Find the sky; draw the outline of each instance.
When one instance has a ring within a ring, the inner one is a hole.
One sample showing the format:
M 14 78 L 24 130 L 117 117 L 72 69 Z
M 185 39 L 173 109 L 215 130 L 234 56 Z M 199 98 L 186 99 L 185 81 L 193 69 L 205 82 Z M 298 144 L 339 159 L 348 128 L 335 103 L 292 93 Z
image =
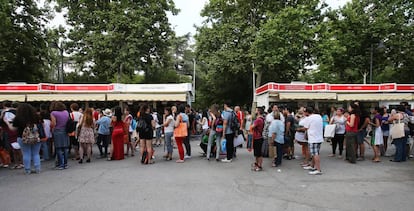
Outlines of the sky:
M 180 13 L 176 16 L 169 14 L 168 16 L 172 27 L 175 31 L 178 36 L 181 36 L 190 33 L 194 35 L 196 31 L 194 25 L 200 26 L 202 24 L 203 18 L 199 15 L 204 6 L 209 0 L 174 0 L 176 7 L 180 9 Z M 329 6 L 335 9 L 341 7 L 351 0 L 325 0 Z M 57 14 L 54 19 L 50 24 L 51 27 L 56 27 L 60 25 L 66 25 L 62 14 Z
M 203 18 L 199 15 L 204 6 L 209 0 L 174 0 L 176 7 L 180 9 L 181 11 L 177 16 L 169 15 L 169 19 L 172 26 L 175 30 L 177 35 L 180 36 L 188 33 L 189 32 L 194 36 L 196 29 L 195 31 L 194 25 L 201 25 Z M 341 7 L 351 0 L 325 0 L 327 4 L 331 7 L 335 9 Z

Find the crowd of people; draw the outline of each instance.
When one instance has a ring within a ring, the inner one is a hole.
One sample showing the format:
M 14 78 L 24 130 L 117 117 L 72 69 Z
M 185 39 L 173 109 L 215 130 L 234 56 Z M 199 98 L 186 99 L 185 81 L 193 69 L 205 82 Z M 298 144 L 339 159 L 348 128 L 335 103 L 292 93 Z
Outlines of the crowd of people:
M 204 111 L 197 112 L 186 104 L 163 108 L 161 115 L 146 104 L 141 104 L 138 111 L 126 106 L 102 109 L 92 108 L 81 109 L 75 102 L 67 108 L 63 102 L 53 102 L 49 105 L 43 104 L 37 109 L 26 103 L 14 103 L 5 101 L 1 113 L 0 166 L 4 168 L 23 169 L 26 174 L 41 173 L 41 162 L 54 159 L 56 171 L 67 169 L 70 156 L 80 164 L 89 163 L 94 159 L 121 160 L 128 156 L 134 157 L 138 148 L 141 164 L 154 164 L 154 149 L 164 144 L 164 160 L 169 161 L 174 160 L 174 148 L 179 152 L 175 163 L 182 163 L 191 158 L 191 136 L 197 134 L 201 136 L 200 146 L 207 160 L 214 159 L 219 162 L 231 163 L 237 155 L 237 148 L 245 144 L 247 149 L 254 152 L 255 162 L 251 165 L 253 171 L 263 171 L 263 157 L 269 157 L 272 167 L 281 167 L 283 159 L 290 160 L 295 159 L 295 144 L 300 145 L 302 158 L 301 167 L 305 170 L 309 170 L 310 175 L 321 175 L 320 150 L 323 142 L 330 142 L 333 152 L 328 156 L 343 159 L 351 163 L 365 160 L 365 145 L 372 146 L 374 154 L 373 163 L 381 162 L 381 157 L 388 156 L 389 142 L 395 146 L 395 154 L 391 162 L 404 162 L 410 157 L 409 137 L 412 136 L 414 119 L 407 103 L 403 103 L 395 109 L 381 108 L 377 107 L 367 112 L 358 102 L 353 102 L 347 109 L 332 107 L 328 112 L 320 112 L 312 107 L 300 108 L 294 112 L 291 108 L 273 105 L 266 111 L 264 107 L 258 107 L 253 115 L 248 111 L 243 112 L 239 106 L 232 108 L 228 102 L 221 106 L 214 104 Z M 94 143 L 99 151 L 99 155 L 92 157 Z

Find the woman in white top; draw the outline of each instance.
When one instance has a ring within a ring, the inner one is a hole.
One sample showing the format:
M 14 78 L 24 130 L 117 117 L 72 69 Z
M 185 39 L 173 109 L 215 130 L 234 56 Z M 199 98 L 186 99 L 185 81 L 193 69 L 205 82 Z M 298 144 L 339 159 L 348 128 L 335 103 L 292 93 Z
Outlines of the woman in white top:
M 303 122 L 306 117 L 303 112 L 304 108 L 300 108 L 302 109 L 299 109 L 297 114 L 296 116 L 296 120 L 298 123 L 297 127 L 296 125 L 295 141 L 302 146 L 302 157 L 303 155 L 305 159 L 304 160 L 301 164 L 302 167 L 309 166 L 310 154 L 306 134 L 303 130 L 303 126 L 304 124 Z
M 209 124 L 207 111 L 203 111 L 202 115 L 202 119 L 197 122 L 202 125 L 202 133 L 201 137 L 205 137 L 203 136 L 206 135 L 209 128 Z
M 337 145 L 339 145 L 339 154 L 338 158 L 342 158 L 342 154 L 344 145 L 345 129 L 346 119 L 343 114 L 344 114 L 344 109 L 342 108 L 338 108 L 336 112 L 336 115 L 331 118 L 330 124 L 335 124 L 336 126 L 335 130 L 335 134 L 331 141 L 332 141 L 332 154 L 328 155 L 331 157 L 335 157 Z
M 172 114 L 171 108 L 167 107 L 164 110 L 164 121 L 163 128 L 164 126 L 165 143 L 167 147 L 167 154 L 163 157 L 168 161 L 172 160 L 173 147 L 172 142 L 172 138 L 174 130 L 174 118 Z
M 252 116 L 249 111 L 246 111 L 245 120 L 246 118 L 245 123 L 245 134 L 246 136 L 248 132 L 249 132 L 251 124 L 252 124 Z
M 76 132 L 71 133 L 73 134 L 69 134 L 70 142 L 70 146 L 68 154 L 70 155 L 71 148 L 73 148 L 75 153 L 75 159 L 78 160 L 80 159 L 79 150 L 79 144 L 78 140 L 76 136 Z M 83 113 L 79 112 L 81 110 L 78 105 L 77 103 L 72 103 L 70 106 L 71 111 L 70 116 L 70 117 L 74 122 L 74 123 L 78 124 L 82 118 Z

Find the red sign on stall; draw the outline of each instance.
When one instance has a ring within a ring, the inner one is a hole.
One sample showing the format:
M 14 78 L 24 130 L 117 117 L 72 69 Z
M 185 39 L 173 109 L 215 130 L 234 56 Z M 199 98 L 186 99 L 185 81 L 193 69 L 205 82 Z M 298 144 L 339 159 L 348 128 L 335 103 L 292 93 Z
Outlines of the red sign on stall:
M 57 87 L 53 84 L 41 84 L 40 87 L 41 85 L 40 89 L 43 91 L 54 91 L 56 88 Z
M 76 84 L 70 85 L 64 84 L 66 85 L 56 85 L 56 91 L 76 92 L 81 91 L 110 91 L 110 85 L 100 85 L 98 84 L 94 85 L 90 85 Z M 113 85 L 112 88 L 113 90 Z
M 394 83 L 390 83 L 388 84 L 381 84 L 380 86 L 380 90 L 383 91 L 395 91 L 396 89 L 396 84 Z
M 0 85 L 0 91 L 37 91 L 39 90 L 39 86 L 37 85 L 30 85 L 26 84 L 18 85 L 8 84 L 4 84 L 6 85 Z
M 414 84 L 400 84 L 402 85 L 397 85 L 397 86 L 396 90 L 399 91 L 403 91 L 401 92 L 408 91 L 412 91 L 410 92 L 414 91 Z
M 328 90 L 328 85 L 325 83 L 321 84 L 314 84 L 313 86 L 313 90 L 316 91 L 324 91 Z
M 279 90 L 282 91 L 312 91 L 312 85 L 306 84 L 280 84 L 279 86 Z
M 256 94 L 260 94 L 269 90 L 269 86 L 271 85 L 268 84 L 264 84 L 266 85 L 260 86 L 260 87 L 256 89 Z
M 372 85 L 350 84 L 333 84 L 329 86 L 329 90 L 331 91 L 346 92 L 358 91 L 367 92 L 374 91 L 378 91 L 380 90 L 379 85 Z

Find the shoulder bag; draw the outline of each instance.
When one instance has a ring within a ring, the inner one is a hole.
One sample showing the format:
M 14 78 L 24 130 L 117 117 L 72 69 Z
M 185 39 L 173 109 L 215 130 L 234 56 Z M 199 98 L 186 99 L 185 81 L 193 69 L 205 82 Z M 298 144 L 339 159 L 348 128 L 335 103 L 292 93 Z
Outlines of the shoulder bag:
M 401 119 L 398 119 L 398 123 L 394 123 L 393 125 L 390 129 L 390 136 L 393 138 L 391 139 L 396 139 L 400 138 L 405 137 L 404 124 L 405 123 L 401 122 Z
M 180 137 L 186 137 L 188 134 L 187 127 L 187 123 L 183 122 L 182 120 L 182 116 L 180 116 L 180 121 L 178 127 L 177 126 L 174 130 L 174 136 L 175 138 Z

